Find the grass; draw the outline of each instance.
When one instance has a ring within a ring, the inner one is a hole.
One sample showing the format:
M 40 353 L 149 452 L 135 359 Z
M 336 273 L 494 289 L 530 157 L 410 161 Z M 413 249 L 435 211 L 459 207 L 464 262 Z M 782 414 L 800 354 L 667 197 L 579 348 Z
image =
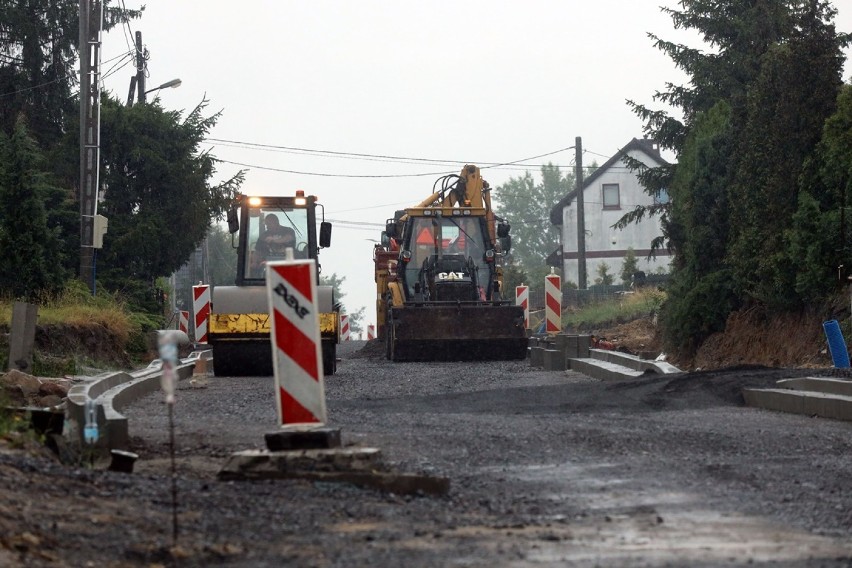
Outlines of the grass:
M 616 296 L 609 300 L 603 302 L 592 304 L 573 310 L 564 310 L 562 320 L 563 328 L 581 329 L 591 327 L 598 327 L 605 324 L 626 322 L 658 311 L 665 298 L 665 292 L 650 287 L 641 289 L 627 294 Z
M 73 327 L 82 327 L 98 325 L 110 330 L 120 341 L 126 342 L 133 330 L 132 316 L 123 303 L 114 296 L 105 293 L 93 298 L 83 284 L 73 281 L 60 294 L 43 298 L 38 302 L 38 324 L 43 326 L 54 325 L 65 325 Z M 10 326 L 14 301 L 8 298 L 0 300 L 0 325 Z
M 67 329 L 66 336 L 83 335 L 93 335 L 97 337 L 109 337 L 109 345 L 115 345 L 118 351 L 125 351 L 133 357 L 143 355 L 146 350 L 146 333 L 161 326 L 160 318 L 155 315 L 132 312 L 118 296 L 107 293 L 99 293 L 97 297 L 92 297 L 87 287 L 81 282 L 75 280 L 69 282 L 61 293 L 38 299 L 38 326 L 43 327 L 57 327 L 61 335 L 63 327 Z M 71 353 L 43 352 L 36 350 L 33 362 L 35 374 L 45 376 L 59 376 L 76 373 L 81 365 L 100 367 L 81 346 L 80 352 Z M 0 328 L 10 329 L 14 302 L 11 298 L 0 298 Z M 8 344 L 0 355 L 4 370 L 8 352 Z

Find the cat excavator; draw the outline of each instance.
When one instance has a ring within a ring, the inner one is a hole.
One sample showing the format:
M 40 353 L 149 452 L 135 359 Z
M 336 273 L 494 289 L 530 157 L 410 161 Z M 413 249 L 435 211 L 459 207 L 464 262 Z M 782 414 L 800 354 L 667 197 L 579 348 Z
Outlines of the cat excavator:
M 475 360 L 522 359 L 526 357 L 528 341 L 524 324 L 524 309 L 503 298 L 501 257 L 511 248 L 510 225 L 496 217 L 491 207 L 490 188 L 476 165 L 465 165 L 459 175 L 443 176 L 436 181 L 431 195 L 415 206 L 396 212 L 394 218 L 388 220 L 380 242 L 374 249 L 375 280 L 377 287 L 377 336 L 385 341 L 387 358 L 393 361 Z

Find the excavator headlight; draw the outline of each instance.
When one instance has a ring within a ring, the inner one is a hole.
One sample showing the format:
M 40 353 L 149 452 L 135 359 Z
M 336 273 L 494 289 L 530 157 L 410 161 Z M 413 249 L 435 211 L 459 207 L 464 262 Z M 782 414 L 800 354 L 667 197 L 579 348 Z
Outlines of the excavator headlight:
M 465 209 L 464 211 L 463 209 L 462 215 L 466 216 L 470 216 L 471 215 L 471 211 L 469 209 Z
M 412 255 L 411 251 L 407 250 L 403 250 L 401 254 L 401 257 L 404 263 L 408 263 L 411 259 Z
M 424 210 L 423 213 L 424 216 L 430 216 L 432 215 L 432 211 L 427 209 L 428 210 Z
M 253 197 L 249 197 L 248 201 L 249 205 L 253 207 L 257 207 L 262 205 L 262 200 L 260 197 L 252 196 Z
M 453 209 L 452 212 L 452 216 L 457 216 L 461 215 L 461 211 L 457 209 Z
M 495 256 L 495 251 L 492 249 L 490 249 L 485 252 L 485 261 L 489 263 L 494 262 Z

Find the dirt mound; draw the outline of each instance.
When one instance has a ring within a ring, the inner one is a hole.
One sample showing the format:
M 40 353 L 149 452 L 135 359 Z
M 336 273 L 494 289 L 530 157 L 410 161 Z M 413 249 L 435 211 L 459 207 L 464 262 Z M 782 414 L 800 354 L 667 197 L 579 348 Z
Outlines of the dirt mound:
M 605 326 L 599 329 L 593 329 L 583 332 L 593 335 L 597 338 L 612 343 L 615 350 L 648 357 L 655 357 L 663 352 L 663 344 L 659 329 L 654 318 L 650 317 L 642 317 L 629 322 Z
M 38 350 L 56 357 L 84 354 L 93 360 L 107 362 L 126 367 L 131 363 L 124 341 L 117 337 L 107 328 L 98 324 L 89 325 L 58 325 L 36 326 L 36 346 Z
M 352 358 L 363 358 L 378 359 L 386 357 L 386 346 L 384 340 L 375 339 L 367 341 L 364 347 L 359 350 L 352 353 L 349 357 Z
M 727 320 L 725 331 L 711 335 L 704 343 L 688 366 L 697 369 L 711 369 L 750 364 L 764 365 L 770 367 L 824 368 L 833 366 L 828 351 L 821 318 L 811 314 L 784 314 L 767 316 L 756 310 L 733 313 Z
M 823 318 L 813 314 L 784 314 L 767 316 L 756 309 L 732 314 L 729 318 L 724 331 L 711 335 L 700 348 L 694 357 L 679 357 L 671 352 L 666 355 L 669 362 L 684 370 L 704 370 L 734 368 L 742 366 L 755 365 L 773 368 L 827 368 L 832 366 L 832 360 L 828 352 L 822 324 Z M 643 317 L 627 323 L 611 325 L 585 331 L 612 342 L 617 350 L 645 356 L 665 351 L 661 331 L 653 317 Z

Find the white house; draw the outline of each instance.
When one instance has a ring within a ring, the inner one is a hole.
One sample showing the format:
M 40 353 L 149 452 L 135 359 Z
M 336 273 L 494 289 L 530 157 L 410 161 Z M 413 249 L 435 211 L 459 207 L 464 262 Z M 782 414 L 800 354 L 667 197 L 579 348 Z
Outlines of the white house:
M 584 204 L 585 250 L 587 286 L 593 284 L 598 275 L 598 266 L 607 263 L 615 283 L 619 283 L 624 258 L 629 248 L 634 248 L 638 262 L 638 269 L 650 274 L 662 267 L 668 273 L 669 254 L 665 249 L 657 250 L 655 259 L 647 260 L 652 240 L 662 235 L 659 216 L 645 216 L 640 223 L 631 224 L 621 231 L 611 228 L 622 216 L 634 209 L 636 205 L 652 205 L 655 199 L 645 192 L 637 177 L 637 172 L 630 169 L 625 161 L 626 155 L 651 167 L 668 164 L 660 155 L 658 145 L 651 140 L 634 138 L 585 180 L 582 187 Z M 548 257 L 549 265 L 562 266 L 564 280 L 579 284 L 577 190 L 575 189 L 553 206 L 550 213 L 551 223 L 561 226 L 561 246 Z M 669 199 L 666 194 L 658 199 Z

